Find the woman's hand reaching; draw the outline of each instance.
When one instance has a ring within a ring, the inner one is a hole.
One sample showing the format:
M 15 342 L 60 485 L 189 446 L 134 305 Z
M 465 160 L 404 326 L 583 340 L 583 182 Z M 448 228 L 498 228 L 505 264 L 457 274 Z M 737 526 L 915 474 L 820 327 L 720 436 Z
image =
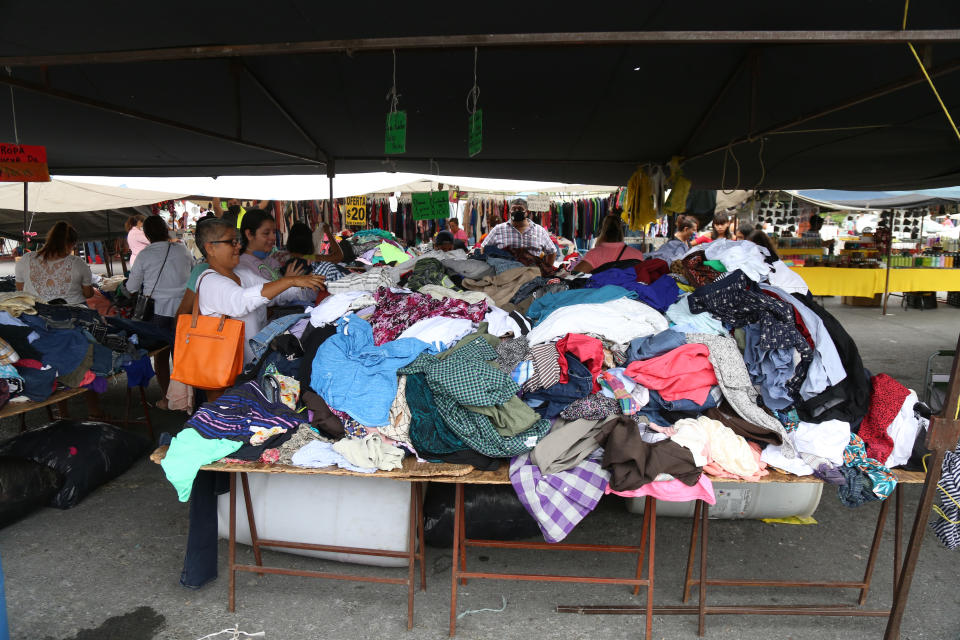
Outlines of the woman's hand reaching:
M 301 275 L 287 276 L 291 281 L 292 286 L 316 290 L 321 288 L 325 288 L 325 283 L 326 279 L 324 276 L 309 274 Z

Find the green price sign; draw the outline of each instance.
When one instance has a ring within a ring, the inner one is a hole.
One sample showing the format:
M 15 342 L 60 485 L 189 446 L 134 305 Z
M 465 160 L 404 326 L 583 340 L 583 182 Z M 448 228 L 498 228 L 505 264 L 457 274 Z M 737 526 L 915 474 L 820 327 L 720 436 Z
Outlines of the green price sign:
M 386 118 L 385 143 L 385 154 L 400 154 L 405 153 L 405 148 L 407 119 L 405 111 L 389 112 Z
M 482 109 L 478 109 L 468 117 L 468 152 L 470 157 L 476 156 L 482 149 Z
M 412 193 L 412 200 L 413 216 L 414 220 L 439 219 L 443 219 L 449 217 L 449 191 L 436 191 L 425 193 Z

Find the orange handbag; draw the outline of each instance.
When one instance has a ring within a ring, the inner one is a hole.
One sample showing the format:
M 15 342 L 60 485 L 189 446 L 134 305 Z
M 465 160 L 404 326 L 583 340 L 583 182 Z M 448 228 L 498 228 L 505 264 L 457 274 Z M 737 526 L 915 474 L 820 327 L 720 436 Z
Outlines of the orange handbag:
M 177 321 L 171 378 L 193 387 L 204 389 L 220 389 L 232 386 L 237 375 L 242 372 L 244 355 L 243 344 L 245 329 L 243 322 L 226 316 L 205 316 L 199 314 L 199 298 L 200 284 L 199 280 L 191 314 L 178 315 Z

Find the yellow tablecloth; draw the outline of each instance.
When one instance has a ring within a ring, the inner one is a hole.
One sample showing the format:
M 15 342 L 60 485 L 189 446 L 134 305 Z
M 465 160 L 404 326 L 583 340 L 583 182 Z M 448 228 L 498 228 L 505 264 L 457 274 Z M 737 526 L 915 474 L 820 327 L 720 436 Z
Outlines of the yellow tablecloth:
M 919 291 L 960 291 L 960 269 L 927 269 L 920 268 L 916 269 L 891 269 L 889 291 L 894 292 Z M 880 293 L 883 289 L 883 281 L 881 278 L 880 287 Z
M 883 293 L 886 275 L 886 269 L 829 268 L 831 267 L 791 267 L 794 271 L 802 277 L 814 295 L 827 296 L 850 296 L 869 297 Z M 890 270 L 889 292 L 924 291 L 960 291 L 960 269 L 911 268 L 895 269 Z

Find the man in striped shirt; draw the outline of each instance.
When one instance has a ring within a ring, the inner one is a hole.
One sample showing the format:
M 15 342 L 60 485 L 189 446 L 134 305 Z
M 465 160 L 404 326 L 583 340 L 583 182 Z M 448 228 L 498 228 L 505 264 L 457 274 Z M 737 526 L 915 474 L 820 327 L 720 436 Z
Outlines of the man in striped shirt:
M 490 232 L 480 246 L 484 249 L 489 246 L 508 249 L 513 248 L 524 249 L 533 256 L 538 258 L 545 267 L 552 268 L 556 257 L 556 247 L 553 243 L 548 232 L 543 227 L 529 220 L 526 201 L 522 199 L 516 199 L 511 204 L 511 220 L 497 225 Z

